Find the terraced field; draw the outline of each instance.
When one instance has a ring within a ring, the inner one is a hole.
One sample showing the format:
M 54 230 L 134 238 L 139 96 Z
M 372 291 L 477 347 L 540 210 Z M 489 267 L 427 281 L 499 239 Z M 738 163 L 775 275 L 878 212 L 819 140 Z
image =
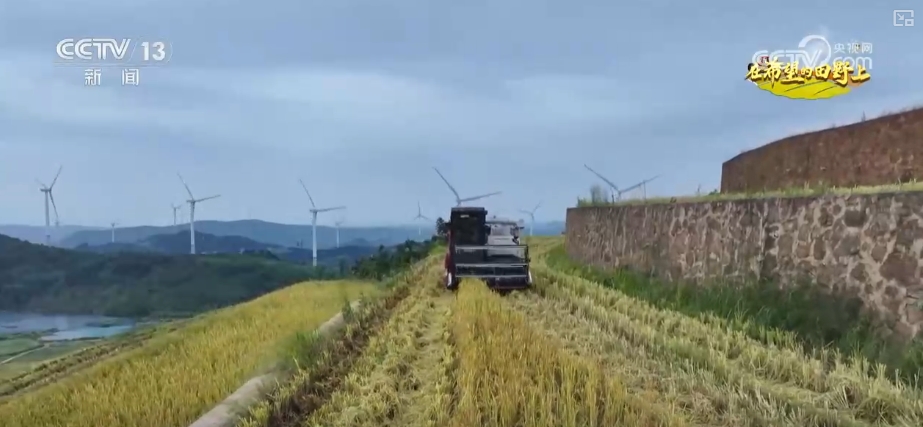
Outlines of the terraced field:
M 183 321 L 175 321 L 168 324 L 132 332 L 123 337 L 107 340 L 101 343 L 84 347 L 60 357 L 42 363 L 30 370 L 0 381 L 0 405 L 20 394 L 36 389 L 44 385 L 49 384 L 87 368 L 113 355 L 131 350 L 140 346 L 153 336 L 174 331 L 182 325 Z
M 388 318 L 369 327 L 367 343 L 348 352 L 349 363 L 334 372 L 321 363 L 287 385 L 288 395 L 277 396 L 269 413 L 265 405 L 241 424 L 247 427 L 310 426 L 811 426 L 822 427 L 923 426 L 923 391 L 888 378 L 883 368 L 829 354 L 818 360 L 802 352 L 788 333 L 766 330 L 765 340 L 754 340 L 722 320 L 706 316 L 692 317 L 655 307 L 589 281 L 550 269 L 540 255 L 561 241 L 557 238 L 533 240 L 535 290 L 502 296 L 492 293 L 481 282 L 465 281 L 456 295 L 439 289 L 440 260 L 430 258 Z M 308 387 L 309 381 L 320 381 L 329 387 Z M 310 397 L 296 392 L 310 388 Z M 326 374 L 307 374 L 312 369 Z
M 534 290 L 501 296 L 488 290 L 482 282 L 468 280 L 453 294 L 440 288 L 441 258 L 434 255 L 414 267 L 355 310 L 344 311 L 345 328 L 326 338 L 309 333 L 341 307 L 336 293 L 346 288 L 350 298 L 371 286 L 345 282 L 293 287 L 209 316 L 55 383 L 25 394 L 0 407 L 3 426 L 187 426 L 269 361 L 266 348 L 275 348 L 282 337 L 301 330 L 300 349 L 286 355 L 292 365 L 276 388 L 237 423 L 241 427 L 437 426 L 634 427 L 663 426 L 906 427 L 923 425 L 923 390 L 890 378 L 883 367 L 830 352 L 806 354 L 791 333 L 766 329 L 757 339 L 733 322 L 706 315 L 690 316 L 655 306 L 548 266 L 543 255 L 561 243 L 560 238 L 532 239 Z
M 298 331 L 312 330 L 339 312 L 345 301 L 354 300 L 362 294 L 372 295 L 378 288 L 372 283 L 342 281 L 293 285 L 243 304 L 216 311 L 192 320 L 181 328 L 156 335 L 137 347 L 111 357 L 53 383 L 16 396 L 0 404 L 0 424 L 4 427 L 71 427 L 186 426 L 229 394 L 253 375 L 272 368 L 284 341 Z

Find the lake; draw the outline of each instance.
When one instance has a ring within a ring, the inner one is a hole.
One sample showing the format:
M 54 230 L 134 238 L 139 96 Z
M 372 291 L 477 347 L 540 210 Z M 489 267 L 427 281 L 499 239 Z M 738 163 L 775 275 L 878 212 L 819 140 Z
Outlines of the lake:
M 33 332 L 52 331 L 40 338 L 44 341 L 53 341 L 108 337 L 127 332 L 135 328 L 135 321 L 131 319 L 92 315 L 62 315 L 8 312 L 0 312 L 0 334 L 24 333 Z

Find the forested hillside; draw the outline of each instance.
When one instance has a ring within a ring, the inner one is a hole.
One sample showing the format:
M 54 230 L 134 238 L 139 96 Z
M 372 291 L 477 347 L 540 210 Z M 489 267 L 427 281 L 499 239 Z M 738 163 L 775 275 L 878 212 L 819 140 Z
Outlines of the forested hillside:
M 129 317 L 186 315 L 225 306 L 247 300 L 287 285 L 306 280 L 356 276 L 369 279 L 382 279 L 426 256 L 439 239 L 434 238 L 425 242 L 407 241 L 394 247 L 362 248 L 367 253 L 350 258 L 343 255 L 346 248 L 330 250 L 335 257 L 314 269 L 309 264 L 286 261 L 270 251 L 259 250 L 247 253 L 203 255 L 168 255 L 150 252 L 130 251 L 99 253 L 42 246 L 0 235 L 0 310 L 76 314 L 100 314 Z
M 218 236 L 196 231 L 196 242 L 197 252 L 201 254 L 233 254 L 259 252 L 270 252 L 279 260 L 303 263 L 311 262 L 313 254 L 310 248 L 298 247 L 288 247 L 260 242 L 241 236 Z M 184 230 L 167 234 L 154 235 L 133 243 L 118 242 L 95 245 L 82 244 L 76 247 L 77 250 L 100 253 L 137 252 L 182 255 L 189 253 L 190 244 L 188 231 Z M 322 265 L 337 265 L 344 258 L 350 265 L 360 258 L 375 253 L 377 248 L 370 246 L 349 245 L 338 248 L 318 249 L 318 263 Z
M 308 266 L 248 255 L 180 256 L 128 252 L 101 254 L 46 247 L 0 235 L 0 310 L 64 313 L 87 313 L 128 316 L 187 314 L 224 306 L 246 300 L 286 285 L 320 276 L 332 277 L 338 273 L 332 268 L 314 270 Z

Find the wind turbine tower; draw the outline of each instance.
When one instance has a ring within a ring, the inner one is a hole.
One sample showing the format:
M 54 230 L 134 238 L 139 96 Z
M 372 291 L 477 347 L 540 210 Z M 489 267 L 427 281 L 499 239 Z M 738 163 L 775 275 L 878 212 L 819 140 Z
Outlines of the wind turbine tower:
M 418 201 L 418 211 L 417 215 L 412 219 L 415 220 L 420 220 L 420 219 L 431 222 L 432 220 L 422 214 L 420 203 Z M 418 236 L 422 235 L 422 228 L 418 221 Z
M 532 236 L 533 234 L 534 225 L 535 221 L 534 215 L 537 210 L 541 205 L 541 201 L 530 211 L 524 210 L 520 210 L 520 212 L 525 214 L 529 216 L 530 220 L 529 235 Z
M 47 186 L 40 181 L 36 180 L 40 186 L 40 190 L 44 195 L 45 230 L 45 242 L 47 246 L 51 246 L 51 227 L 49 207 L 49 201 L 55 212 L 55 225 L 59 225 L 58 214 L 54 200 L 52 190 L 62 170 L 63 166 L 60 166 L 50 186 Z
M 190 206 L 190 254 L 196 254 L 195 241 L 195 232 L 194 228 L 195 218 L 195 208 L 197 203 L 219 197 L 221 195 L 215 195 L 199 199 L 195 199 L 190 189 L 180 174 L 177 175 L 183 184 L 189 196 L 187 202 Z
M 299 181 L 309 199 L 313 209 L 308 210 L 312 213 L 312 266 L 317 267 L 317 246 L 316 233 L 317 217 L 318 213 L 344 209 L 347 207 L 343 206 L 339 206 L 335 207 L 318 209 L 315 204 L 306 186 L 303 181 L 299 179 Z
M 437 168 L 433 167 L 433 168 L 439 176 L 449 188 L 455 196 L 456 202 L 456 206 L 462 206 L 462 203 L 477 200 L 496 195 L 501 194 L 501 192 L 494 192 L 472 197 L 461 198 L 456 190 L 447 180 L 441 173 Z
M 173 211 L 173 226 L 177 225 L 177 211 L 181 209 L 182 208 L 182 204 L 176 205 L 171 204 L 171 207 Z
M 116 232 L 116 227 L 118 224 L 117 222 L 113 222 L 109 225 L 111 225 L 111 243 L 115 243 L 116 241 L 116 237 L 115 230 Z
M 340 248 L 340 225 L 344 223 L 345 219 L 341 218 L 335 222 L 336 240 L 336 248 Z

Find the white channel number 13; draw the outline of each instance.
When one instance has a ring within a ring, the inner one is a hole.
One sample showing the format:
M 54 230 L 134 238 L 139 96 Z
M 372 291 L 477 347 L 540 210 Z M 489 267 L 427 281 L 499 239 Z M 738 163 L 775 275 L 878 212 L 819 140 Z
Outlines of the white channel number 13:
M 155 61 L 161 61 L 165 59 L 166 55 L 165 48 L 165 44 L 162 42 L 153 42 L 153 43 L 145 41 L 141 43 L 143 50 L 143 60 L 148 61 L 152 59 Z

